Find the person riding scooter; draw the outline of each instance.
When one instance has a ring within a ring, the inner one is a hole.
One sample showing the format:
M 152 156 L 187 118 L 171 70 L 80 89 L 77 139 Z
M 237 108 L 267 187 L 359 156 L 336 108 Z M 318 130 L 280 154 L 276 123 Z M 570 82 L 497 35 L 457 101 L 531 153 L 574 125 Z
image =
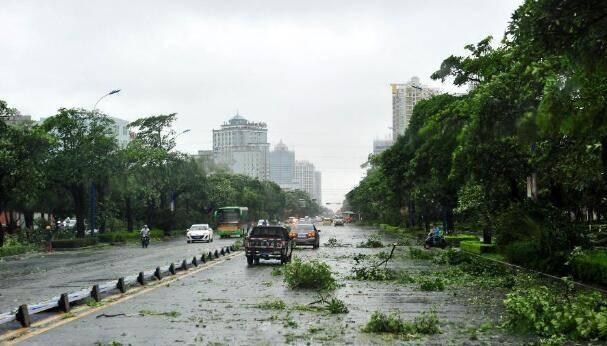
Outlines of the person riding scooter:
M 150 231 L 147 225 L 144 225 L 142 229 L 140 231 L 141 242 L 142 248 L 147 248 L 149 244 L 149 235 Z
M 439 247 L 443 248 L 447 246 L 446 240 L 444 238 L 442 230 L 437 226 L 435 226 L 428 234 L 428 235 L 424 243 L 424 247 L 427 249 L 431 247 Z

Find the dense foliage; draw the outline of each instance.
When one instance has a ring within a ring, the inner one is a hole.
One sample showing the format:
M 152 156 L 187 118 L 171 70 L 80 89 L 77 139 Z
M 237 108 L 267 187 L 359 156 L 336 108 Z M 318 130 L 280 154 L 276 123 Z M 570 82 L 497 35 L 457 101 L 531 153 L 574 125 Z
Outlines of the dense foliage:
M 119 147 L 115 137 L 113 120 L 104 114 L 78 109 L 61 109 L 40 124 L 30 123 L 9 126 L 3 119 L 19 113 L 0 99 L 0 207 L 0 211 L 8 220 L 7 225 L 0 225 L 0 247 L 3 243 L 5 234 L 22 233 L 45 226 L 51 214 L 57 221 L 69 217 L 76 218 L 76 235 L 83 238 L 87 229 L 96 228 L 102 233 L 108 230 L 119 231 L 125 230 L 132 231 L 144 224 L 161 229 L 168 235 L 171 229 L 183 229 L 193 223 L 210 222 L 214 210 L 227 205 L 246 206 L 252 219 L 282 219 L 288 216 L 318 215 L 321 209 L 304 191 L 285 192 L 272 182 L 232 174 L 210 162 L 197 160 L 174 149 L 177 133 L 173 130 L 176 114 L 159 115 L 141 118 L 128 125 L 136 136 L 124 147 Z M 103 237 L 105 241 L 118 242 L 133 237 L 122 235 Z M 41 213 L 45 221 L 34 219 L 34 213 Z M 18 220 L 13 215 L 23 215 L 23 220 Z
M 282 272 L 286 284 L 291 288 L 302 288 L 324 290 L 332 290 L 336 288 L 336 281 L 332 274 L 330 267 L 325 263 L 314 259 L 307 261 L 303 261 L 299 258 L 295 257 L 292 262 L 286 265 Z
M 356 188 L 349 192 L 346 199 L 349 208 L 360 212 L 365 221 L 428 227 L 430 222 L 442 222 L 447 231 L 455 229 L 455 222 L 487 232 L 494 231 L 499 246 L 514 246 L 527 251 L 524 260 L 544 269 L 561 271 L 568 254 L 575 245 L 589 246 L 587 234 L 588 226 L 578 226 L 584 222 L 601 223 L 607 215 L 607 68 L 607 3 L 602 1 L 546 0 L 528 0 L 516 10 L 501 42 L 493 45 L 491 37 L 466 47 L 467 56 L 449 56 L 431 78 L 467 87 L 469 91 L 462 95 L 441 94 L 417 103 L 405 134 L 397 138 L 393 146 L 371 160 L 372 168 Z
M 512 292 L 507 294 L 504 304 L 506 309 L 505 324 L 512 329 L 521 331 L 532 332 L 542 336 L 549 336 L 560 335 L 583 340 L 607 340 L 607 306 L 603 296 L 597 292 L 576 292 L 570 287 L 566 289 L 533 284 L 525 280 L 519 280 Z

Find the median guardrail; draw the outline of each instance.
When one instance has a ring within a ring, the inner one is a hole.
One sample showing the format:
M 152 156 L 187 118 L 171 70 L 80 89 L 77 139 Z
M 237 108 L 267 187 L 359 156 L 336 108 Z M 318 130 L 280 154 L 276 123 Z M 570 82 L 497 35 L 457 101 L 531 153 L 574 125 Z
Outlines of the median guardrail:
M 142 286 L 151 281 L 159 281 L 168 275 L 174 275 L 179 271 L 186 271 L 235 251 L 235 247 L 232 245 L 204 253 L 199 256 L 194 256 L 191 260 L 183 259 L 176 267 L 175 262 L 163 266 L 159 266 L 154 269 L 140 272 L 138 274 L 124 277 L 98 284 L 70 293 L 65 293 L 36 304 L 22 304 L 15 309 L 4 313 L 0 313 L 0 325 L 16 321 L 20 323 L 22 327 L 29 327 L 31 324 L 31 316 L 40 313 L 52 310 L 57 310 L 63 312 L 69 312 L 72 305 L 91 298 L 97 302 L 102 300 L 102 295 L 116 291 L 122 293 L 127 292 L 129 286 Z

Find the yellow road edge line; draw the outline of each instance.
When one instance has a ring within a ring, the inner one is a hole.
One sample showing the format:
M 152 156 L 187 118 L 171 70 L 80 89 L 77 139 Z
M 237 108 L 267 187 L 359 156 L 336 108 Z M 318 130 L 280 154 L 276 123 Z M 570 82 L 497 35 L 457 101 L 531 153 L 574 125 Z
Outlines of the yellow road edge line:
M 167 279 L 156 281 L 151 285 L 141 286 L 130 290 L 123 294 L 117 294 L 106 297 L 107 302 L 98 307 L 88 307 L 84 306 L 75 308 L 70 311 L 72 313 L 79 313 L 72 317 L 64 318 L 66 313 L 62 313 L 58 315 L 49 317 L 32 323 L 29 328 L 23 327 L 0 336 L 0 345 L 13 345 L 61 326 L 117 304 L 146 293 L 178 280 L 208 269 L 216 265 L 223 263 L 229 259 L 236 257 L 243 254 L 243 252 L 240 252 L 226 256 L 222 259 L 217 259 L 212 262 L 208 262 L 196 269 L 180 273 Z

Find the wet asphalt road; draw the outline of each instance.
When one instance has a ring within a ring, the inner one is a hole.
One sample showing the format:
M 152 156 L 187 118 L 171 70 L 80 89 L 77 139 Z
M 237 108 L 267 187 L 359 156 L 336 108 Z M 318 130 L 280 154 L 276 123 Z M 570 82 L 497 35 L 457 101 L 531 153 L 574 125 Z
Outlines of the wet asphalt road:
M 352 255 L 360 253 L 370 254 L 389 249 L 367 249 L 354 247 L 378 231 L 367 228 L 322 226 L 321 245 L 332 236 L 346 246 L 335 248 L 323 246 L 318 250 L 298 249 L 293 255 L 304 258 L 316 257 L 329 264 L 341 286 L 332 294 L 346 303 L 350 313 L 333 315 L 326 312 L 304 311 L 293 307 L 297 304 L 308 304 L 318 299 L 317 293 L 310 290 L 291 290 L 283 283 L 282 276 L 272 275 L 273 269 L 281 266 L 276 262 L 262 261 L 261 265 L 249 267 L 241 252 L 235 257 L 209 268 L 114 305 L 25 340 L 23 345 L 114 345 L 118 343 L 126 345 L 162 345 L 175 344 L 200 345 L 351 344 L 359 345 L 378 344 L 402 344 L 403 340 L 396 339 L 390 336 L 364 333 L 362 328 L 374 311 L 397 312 L 405 319 L 411 320 L 422 311 L 435 309 L 441 321 L 442 333 L 413 341 L 414 344 L 442 345 L 447 344 L 469 345 L 492 344 L 521 344 L 518 340 L 498 332 L 478 336 L 473 339 L 461 332 L 489 321 L 495 324 L 499 311 L 486 311 L 464 299 L 454 299 L 455 295 L 462 296 L 460 289 L 431 292 L 422 291 L 415 284 L 357 281 L 348 278 L 353 264 Z M 412 271 L 421 271 L 439 267 L 429 261 L 406 259 L 406 249 L 401 248 L 399 268 Z M 287 304 L 288 309 L 262 310 L 256 304 L 281 299 Z M 175 245 L 189 252 L 190 247 Z M 172 253 L 167 244 L 167 255 Z
M 143 249 L 137 244 L 132 244 L 71 251 L 58 251 L 48 254 L 39 254 L 27 255 L 23 258 L 0 261 L 0 312 L 6 312 L 22 304 L 38 303 L 62 293 L 76 291 L 80 288 L 89 287 L 93 284 L 113 280 L 123 276 L 133 275 L 145 270 L 151 270 L 158 266 L 162 266 L 188 258 L 198 255 L 205 251 L 233 244 L 237 239 L 221 239 L 217 236 L 213 243 L 201 243 L 187 244 L 184 238 L 179 237 L 168 241 L 152 241 L 149 248 Z

